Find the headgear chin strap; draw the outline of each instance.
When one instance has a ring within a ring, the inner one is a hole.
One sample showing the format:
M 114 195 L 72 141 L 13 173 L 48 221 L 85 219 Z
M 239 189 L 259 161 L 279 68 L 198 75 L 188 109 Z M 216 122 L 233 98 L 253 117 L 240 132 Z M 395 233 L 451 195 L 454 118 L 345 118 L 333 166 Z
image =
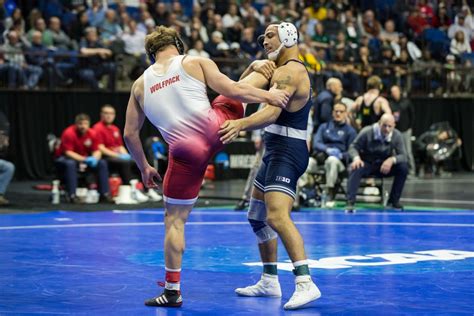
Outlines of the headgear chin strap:
M 281 43 L 279 47 L 275 51 L 268 54 L 268 58 L 271 60 L 276 60 L 282 48 L 285 47 L 290 48 L 298 43 L 298 32 L 294 24 L 287 22 L 283 22 L 278 25 L 278 33 L 279 39 Z M 259 43 L 262 42 L 260 36 L 258 39 Z

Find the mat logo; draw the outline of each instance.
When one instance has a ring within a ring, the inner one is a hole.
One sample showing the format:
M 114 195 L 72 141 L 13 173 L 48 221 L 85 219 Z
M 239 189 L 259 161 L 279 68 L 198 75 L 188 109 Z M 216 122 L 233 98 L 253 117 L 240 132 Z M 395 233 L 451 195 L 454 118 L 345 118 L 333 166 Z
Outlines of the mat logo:
M 444 261 L 463 260 L 469 258 L 474 258 L 474 252 L 455 250 L 446 250 L 437 250 L 419 251 L 412 253 L 397 253 L 375 254 L 371 254 L 363 256 L 359 255 L 350 256 L 330 257 L 314 260 L 308 259 L 309 268 L 318 269 L 342 269 L 356 267 L 368 267 L 392 265 L 405 264 L 412 264 L 423 261 Z M 288 262 L 278 262 L 278 270 L 293 271 L 293 264 L 288 260 Z M 260 266 L 263 264 L 259 262 L 252 262 L 250 263 L 244 263 L 244 265 L 251 266 Z

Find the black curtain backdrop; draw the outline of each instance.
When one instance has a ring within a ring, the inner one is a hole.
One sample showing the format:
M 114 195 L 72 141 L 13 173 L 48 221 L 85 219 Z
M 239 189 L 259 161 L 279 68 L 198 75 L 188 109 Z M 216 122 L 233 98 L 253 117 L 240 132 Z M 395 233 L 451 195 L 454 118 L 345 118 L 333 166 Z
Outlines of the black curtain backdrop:
M 125 114 L 129 93 L 87 92 L 57 92 L 23 91 L 19 92 L 5 91 L 0 91 L 0 111 L 4 112 L 10 121 L 10 147 L 8 157 L 17 167 L 16 175 L 17 179 L 46 179 L 51 178 L 53 171 L 52 159 L 48 151 L 46 139 L 47 134 L 53 133 L 59 136 L 65 128 L 74 122 L 75 115 L 83 112 L 90 115 L 93 125 L 99 118 L 100 107 L 105 104 L 112 104 L 116 109 L 117 113 L 116 124 L 122 129 L 124 125 Z M 414 136 L 419 135 L 433 123 L 441 121 L 449 121 L 452 126 L 459 134 L 463 141 L 462 152 L 463 156 L 462 161 L 464 169 L 474 170 L 474 98 L 450 99 L 416 98 L 412 99 L 416 112 L 416 120 L 414 128 Z M 158 134 L 154 127 L 147 121 L 142 131 L 142 138 Z

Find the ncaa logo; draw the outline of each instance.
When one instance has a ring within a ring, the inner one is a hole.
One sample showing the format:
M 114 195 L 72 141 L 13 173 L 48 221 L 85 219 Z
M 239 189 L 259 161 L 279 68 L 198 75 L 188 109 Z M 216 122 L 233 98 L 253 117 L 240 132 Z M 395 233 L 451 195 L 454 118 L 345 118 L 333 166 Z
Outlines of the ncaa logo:
M 282 176 L 276 176 L 276 181 L 284 182 L 286 183 L 290 183 L 290 179 Z

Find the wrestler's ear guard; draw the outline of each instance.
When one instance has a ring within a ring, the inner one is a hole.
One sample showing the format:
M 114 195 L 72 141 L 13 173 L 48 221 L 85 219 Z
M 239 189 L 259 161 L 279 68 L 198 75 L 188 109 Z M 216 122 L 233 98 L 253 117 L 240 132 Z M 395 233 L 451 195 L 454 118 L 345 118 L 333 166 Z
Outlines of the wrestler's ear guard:
M 258 45 L 262 48 L 264 47 L 264 44 L 263 46 L 265 37 L 262 33 L 262 35 L 258 36 L 257 41 Z
M 284 46 L 288 48 L 293 46 L 297 44 L 298 42 L 298 32 L 294 24 L 287 22 L 283 22 L 278 25 L 278 33 L 280 41 Z

